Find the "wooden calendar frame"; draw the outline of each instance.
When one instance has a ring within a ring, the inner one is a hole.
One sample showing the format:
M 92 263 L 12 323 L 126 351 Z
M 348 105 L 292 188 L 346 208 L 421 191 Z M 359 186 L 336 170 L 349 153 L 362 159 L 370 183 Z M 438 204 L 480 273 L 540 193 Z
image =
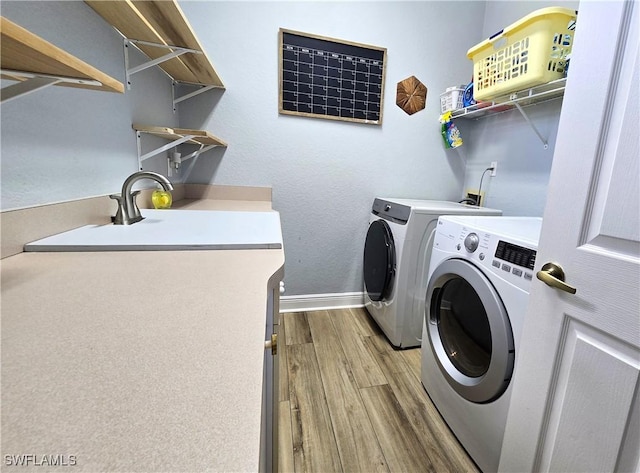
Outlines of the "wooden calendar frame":
M 280 28 L 279 33 L 279 113 L 284 114 L 370 124 L 381 125 L 382 121 L 387 50 L 384 48 Z

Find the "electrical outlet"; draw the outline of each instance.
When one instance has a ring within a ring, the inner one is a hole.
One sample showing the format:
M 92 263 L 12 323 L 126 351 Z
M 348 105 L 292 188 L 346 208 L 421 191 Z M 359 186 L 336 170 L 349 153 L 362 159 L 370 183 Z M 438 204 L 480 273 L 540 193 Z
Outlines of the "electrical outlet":
M 477 190 L 472 190 L 470 189 L 466 191 L 466 198 L 468 198 L 474 200 L 479 207 L 482 202 L 483 198 L 482 200 L 483 195 L 479 195 Z M 484 194 L 484 193 L 485 192 L 481 193 Z
M 490 177 L 494 177 L 496 176 L 497 166 L 497 161 L 494 161 L 493 163 L 492 161 L 490 166 L 492 169 L 490 172 Z

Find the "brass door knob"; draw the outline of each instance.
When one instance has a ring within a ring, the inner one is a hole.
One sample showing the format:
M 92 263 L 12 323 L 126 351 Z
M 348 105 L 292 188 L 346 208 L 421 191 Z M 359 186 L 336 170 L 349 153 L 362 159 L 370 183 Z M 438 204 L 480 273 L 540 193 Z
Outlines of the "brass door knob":
M 565 283 L 565 275 L 564 271 L 560 265 L 552 262 L 548 262 L 542 266 L 541 270 L 537 272 L 536 277 L 546 284 L 550 286 L 572 294 L 574 294 L 578 291 L 574 287 Z

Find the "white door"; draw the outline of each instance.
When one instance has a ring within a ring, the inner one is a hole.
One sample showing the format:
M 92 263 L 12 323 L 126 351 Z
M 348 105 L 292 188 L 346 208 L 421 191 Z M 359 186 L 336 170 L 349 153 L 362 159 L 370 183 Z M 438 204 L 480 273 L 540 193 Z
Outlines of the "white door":
M 574 294 L 550 287 L 535 278 L 516 364 L 512 398 L 499 469 L 504 472 L 547 471 L 587 472 L 639 471 L 640 421 L 640 261 L 639 74 L 639 2 L 585 2 L 580 3 L 575 41 L 561 116 L 536 267 L 537 272 L 546 262 L 558 262 L 564 269 L 567 283 L 578 290 Z

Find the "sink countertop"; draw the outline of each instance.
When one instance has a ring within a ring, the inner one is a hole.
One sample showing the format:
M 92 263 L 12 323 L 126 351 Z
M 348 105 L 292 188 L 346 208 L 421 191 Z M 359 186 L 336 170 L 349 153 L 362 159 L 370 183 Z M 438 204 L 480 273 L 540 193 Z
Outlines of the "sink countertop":
M 110 223 L 110 216 L 115 215 L 116 203 L 106 195 L 43 205 L 22 209 L 11 209 L 0 212 L 0 224 L 2 236 L 0 240 L 0 259 L 21 253 L 27 243 L 89 224 L 104 225 Z M 271 188 L 265 187 L 228 186 L 189 184 L 175 184 L 173 209 L 182 209 L 252 211 L 272 211 Z M 138 199 L 140 208 L 150 208 L 152 189 L 144 189 Z
M 172 209 L 166 210 L 144 209 L 140 211 L 145 219 L 130 225 L 88 225 L 25 244 L 24 251 L 147 251 L 209 249 L 216 250 L 239 249 L 275 249 L 282 248 L 281 226 L 278 211 L 245 211 L 197 210 L 192 208 L 179 210 Z
M 258 250 L 22 253 L 0 261 L 2 280 L 2 456 L 32 454 L 31 470 L 41 472 L 61 469 L 36 466 L 46 455 L 75 460 L 74 471 L 257 471 L 259 455 L 267 280 L 284 269 L 283 249 Z

